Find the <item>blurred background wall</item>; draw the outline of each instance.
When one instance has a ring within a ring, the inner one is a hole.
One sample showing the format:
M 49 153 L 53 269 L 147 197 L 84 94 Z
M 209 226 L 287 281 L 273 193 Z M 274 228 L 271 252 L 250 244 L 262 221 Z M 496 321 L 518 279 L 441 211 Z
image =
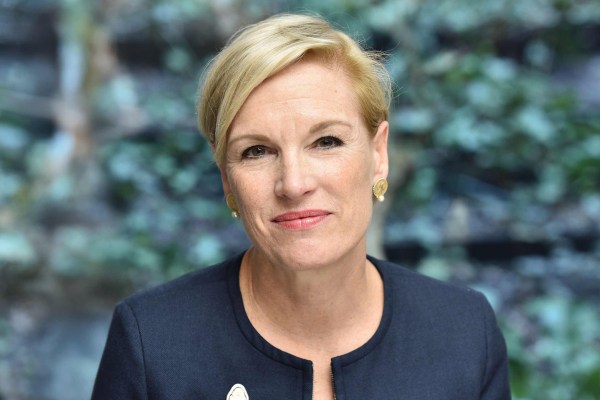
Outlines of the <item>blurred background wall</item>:
M 386 52 L 389 71 L 396 82 L 392 120 L 390 193 L 375 212 L 369 251 L 440 279 L 461 282 L 484 292 L 495 308 L 508 343 L 514 399 L 600 399 L 600 4 L 597 0 L 305 0 L 95 0 L 0 0 L 0 399 L 88 399 L 115 302 L 131 292 L 208 265 L 247 247 L 247 239 L 224 205 L 218 173 L 209 150 L 195 128 L 195 93 L 203 66 L 237 28 L 281 11 L 308 11 L 320 13 L 370 48 Z

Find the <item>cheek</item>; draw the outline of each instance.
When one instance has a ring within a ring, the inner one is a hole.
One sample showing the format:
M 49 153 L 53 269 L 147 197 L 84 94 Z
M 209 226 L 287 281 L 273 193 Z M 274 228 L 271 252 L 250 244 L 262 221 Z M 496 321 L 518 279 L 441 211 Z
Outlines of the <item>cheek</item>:
M 261 179 L 252 179 L 252 177 L 247 177 L 238 175 L 234 175 L 231 182 L 232 190 L 235 194 L 238 200 L 238 204 L 242 209 L 249 210 L 254 209 L 256 205 L 260 204 L 260 198 L 265 189 L 264 184 Z
M 262 222 L 262 216 L 266 215 L 266 210 L 263 208 L 269 205 L 269 197 L 267 185 L 264 179 L 257 178 L 255 179 L 244 176 L 245 179 L 233 180 L 232 185 L 232 190 L 235 194 L 238 200 L 238 205 L 240 213 L 240 219 L 244 226 L 245 231 L 251 241 L 255 242 L 264 236 L 264 222 Z
M 237 200 L 241 218 L 248 232 L 259 229 L 261 216 L 266 214 L 265 208 L 272 204 L 273 192 L 273 188 L 269 174 L 262 171 L 232 170 L 229 174 L 229 181 L 231 189 Z
M 320 170 L 324 178 L 331 177 L 334 182 L 344 187 L 350 187 L 353 192 L 361 191 L 365 188 L 369 188 L 372 184 L 372 165 L 367 158 L 362 153 L 353 157 L 347 157 L 340 162 L 333 165 L 329 169 L 323 168 Z

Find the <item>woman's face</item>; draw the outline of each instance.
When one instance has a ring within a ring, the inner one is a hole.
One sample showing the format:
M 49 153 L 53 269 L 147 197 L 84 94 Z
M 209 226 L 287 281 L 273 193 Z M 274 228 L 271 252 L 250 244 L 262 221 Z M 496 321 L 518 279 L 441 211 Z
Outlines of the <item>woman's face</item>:
M 259 254 L 275 265 L 282 265 L 296 269 L 309 269 L 348 259 L 353 255 L 364 256 L 366 249 L 366 230 L 371 217 L 373 202 L 371 187 L 376 180 L 387 176 L 388 169 L 387 146 L 388 124 L 384 121 L 373 138 L 368 131 L 361 116 L 358 99 L 347 76 L 342 69 L 309 58 L 287 68 L 264 82 L 252 92 L 236 116 L 230 128 L 225 161 L 222 167 L 222 178 L 225 192 L 234 194 L 247 233 Z

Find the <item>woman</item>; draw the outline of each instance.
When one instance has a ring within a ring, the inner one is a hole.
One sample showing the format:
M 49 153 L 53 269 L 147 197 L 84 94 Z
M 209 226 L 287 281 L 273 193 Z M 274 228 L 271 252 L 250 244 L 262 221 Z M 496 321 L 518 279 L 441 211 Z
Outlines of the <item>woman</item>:
M 200 93 L 199 118 L 201 129 L 211 144 L 220 170 L 226 199 L 234 217 L 240 217 L 253 246 L 248 251 L 222 263 L 130 297 L 117 305 L 94 389 L 94 399 L 509 399 L 506 349 L 492 311 L 482 294 L 438 282 L 366 255 L 366 232 L 375 200 L 383 200 L 388 170 L 388 130 L 389 78 L 377 57 L 364 51 L 346 35 L 331 28 L 325 21 L 313 16 L 280 15 L 251 26 L 235 36 L 211 64 Z

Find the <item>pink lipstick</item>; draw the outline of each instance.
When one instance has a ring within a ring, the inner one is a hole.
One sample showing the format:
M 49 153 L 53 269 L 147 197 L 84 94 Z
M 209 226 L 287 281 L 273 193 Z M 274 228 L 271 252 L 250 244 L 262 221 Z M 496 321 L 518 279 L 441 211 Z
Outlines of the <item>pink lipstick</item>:
M 279 215 L 272 219 L 273 222 L 283 228 L 291 230 L 302 230 L 311 228 L 319 224 L 327 218 L 331 213 L 324 210 L 312 209 L 314 210 L 305 210 L 289 212 Z

